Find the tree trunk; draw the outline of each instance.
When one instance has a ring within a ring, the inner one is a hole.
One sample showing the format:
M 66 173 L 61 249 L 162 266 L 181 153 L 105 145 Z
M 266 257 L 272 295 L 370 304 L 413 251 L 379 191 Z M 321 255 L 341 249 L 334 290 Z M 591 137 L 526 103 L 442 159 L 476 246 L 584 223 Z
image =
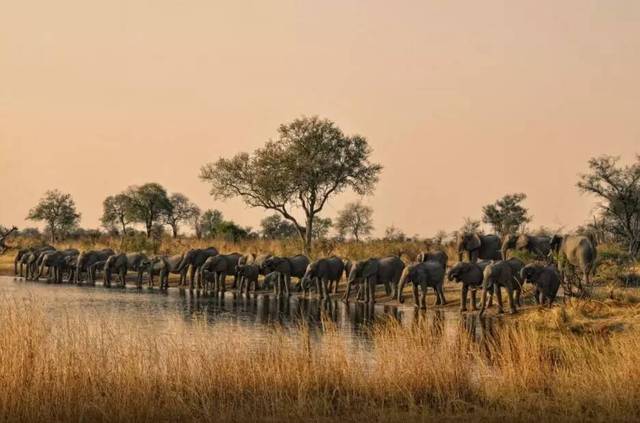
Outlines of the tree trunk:
M 178 229 L 177 224 L 173 223 L 175 224 L 171 224 L 173 234 L 173 238 L 177 238 L 178 234 Z
M 312 237 L 313 221 L 313 217 L 307 218 L 306 227 L 304 241 L 304 251 L 305 255 L 310 256 L 312 251 Z

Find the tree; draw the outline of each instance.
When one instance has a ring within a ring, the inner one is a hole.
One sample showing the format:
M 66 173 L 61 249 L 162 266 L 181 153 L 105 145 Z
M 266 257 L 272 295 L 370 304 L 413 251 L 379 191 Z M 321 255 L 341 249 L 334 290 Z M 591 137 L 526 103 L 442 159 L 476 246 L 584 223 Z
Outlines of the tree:
M 123 237 L 126 235 L 127 229 L 127 225 L 133 220 L 132 213 L 131 199 L 126 193 L 121 193 L 114 196 L 108 196 L 103 202 L 103 214 L 101 218 L 102 225 L 107 229 L 111 229 L 117 225 L 121 226 L 121 233 Z
M 640 254 L 640 155 L 636 157 L 637 162 L 629 166 L 618 166 L 619 157 L 602 156 L 588 160 L 589 172 L 580 176 L 580 180 L 577 185 L 581 192 L 592 194 L 600 200 L 598 208 L 602 218 L 602 223 L 615 238 L 626 246 L 630 255 L 636 259 Z
M 223 158 L 202 167 L 200 175 L 201 179 L 211 184 L 211 194 L 218 199 L 241 197 L 247 205 L 276 211 L 293 224 L 303 242 L 305 254 L 310 254 L 313 235 L 313 225 L 316 217 L 323 209 L 329 198 L 348 189 L 362 195 L 372 193 L 382 167 L 369 161 L 372 150 L 363 136 L 347 136 L 331 121 L 314 117 L 303 117 L 278 127 L 278 139 L 269 141 L 251 154 L 241 153 L 230 159 Z M 294 209 L 303 210 L 304 222 L 299 221 L 294 215 Z
M 185 222 L 192 221 L 195 217 L 200 215 L 200 209 L 184 195 L 180 193 L 174 193 L 168 198 L 171 205 L 171 207 L 167 209 L 163 215 L 164 222 L 172 228 L 173 238 L 177 238 L 179 226 L 180 222 Z
M 217 229 L 220 227 L 223 222 L 223 217 L 222 213 L 218 210 L 213 210 L 209 209 L 204 212 L 200 218 L 199 227 L 199 232 L 203 238 L 211 239 L 216 237 L 217 233 Z
M 280 214 L 273 214 L 262 219 L 260 223 L 262 229 L 261 230 L 263 238 L 272 239 L 282 239 L 291 238 L 297 235 L 297 230 L 293 224 L 288 221 L 283 219 Z
M 76 211 L 75 203 L 70 194 L 66 194 L 56 190 L 51 190 L 46 192 L 44 196 L 34 208 L 29 211 L 27 219 L 35 221 L 42 221 L 46 222 L 48 231 L 51 237 L 51 242 L 58 240 L 58 235 L 76 226 L 80 219 L 81 214 Z
M 130 197 L 131 216 L 133 221 L 144 224 L 146 231 L 147 238 L 151 237 L 154 223 L 160 223 L 161 218 L 170 211 L 172 206 L 166 191 L 160 184 L 154 183 L 148 183 L 138 187 L 136 186 L 130 187 L 125 194 Z
M 335 227 L 340 237 L 344 237 L 348 234 L 352 235 L 355 240 L 359 241 L 361 237 L 369 235 L 373 229 L 372 220 L 373 210 L 370 206 L 363 205 L 360 201 L 347 204 L 343 210 L 339 212 L 337 221 Z
M 469 233 L 476 233 L 480 231 L 481 222 L 477 220 L 473 219 L 469 217 L 466 217 L 462 226 L 457 232 L 462 234 Z
M 406 240 L 406 236 L 404 232 L 398 228 L 393 225 L 391 225 L 385 229 L 385 232 L 383 240 L 387 241 L 396 242 L 402 242 Z
M 482 208 L 483 214 L 482 221 L 492 226 L 495 232 L 500 236 L 516 233 L 521 226 L 531 221 L 531 219 L 528 215 L 528 211 L 520 204 L 528 197 L 523 193 L 517 193 L 506 195 L 492 204 L 487 205 Z
M 312 239 L 317 240 L 326 238 L 330 230 L 333 225 L 332 218 L 322 218 L 317 216 L 313 224 Z

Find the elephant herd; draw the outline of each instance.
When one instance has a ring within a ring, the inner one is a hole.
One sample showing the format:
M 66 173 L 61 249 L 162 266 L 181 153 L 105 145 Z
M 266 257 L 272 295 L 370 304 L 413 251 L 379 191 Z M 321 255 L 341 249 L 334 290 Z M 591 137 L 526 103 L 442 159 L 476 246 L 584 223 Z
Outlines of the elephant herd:
M 48 281 L 95 285 L 98 273 L 102 273 L 104 287 L 111 287 L 114 280 L 121 286 L 126 286 L 128 272 L 134 272 L 136 286 L 141 289 L 146 274 L 149 288 L 154 286 L 154 277 L 158 277 L 160 290 L 168 290 L 170 274 L 179 275 L 179 287 L 211 293 L 224 293 L 227 288 L 227 277 L 233 277 L 230 288 L 248 295 L 249 291 L 272 290 L 278 296 L 288 296 L 293 291 L 309 294 L 313 289 L 323 300 L 338 292 L 338 285 L 345 275 L 346 287 L 342 299 L 350 302 L 352 289 L 357 288 L 356 299 L 368 303 L 374 303 L 377 285 L 383 285 L 385 294 L 403 303 L 405 286 L 410 283 L 416 307 L 426 308 L 426 296 L 429 288 L 434 290 L 437 306 L 446 304 L 444 289 L 445 278 L 462 284 L 461 293 L 461 311 L 467 311 L 469 290 L 471 293 L 471 309 L 478 310 L 476 293 L 481 288 L 480 315 L 496 296 L 499 312 L 503 312 L 502 289 L 506 289 L 510 312 L 515 312 L 520 303 L 522 287 L 526 281 L 534 286 L 534 297 L 537 303 L 551 305 L 569 267 L 580 271 L 586 284 L 595 268 L 596 246 L 588 237 L 575 235 L 547 237 L 522 234 L 501 239 L 497 236 L 463 232 L 457 239 L 458 263 L 448 267 L 449 258 L 443 250 L 419 253 L 414 262 L 406 264 L 399 256 L 375 257 L 357 261 L 346 260 L 333 256 L 310 261 L 305 255 L 277 256 L 269 254 L 223 254 L 213 247 L 189 250 L 179 255 L 159 255 L 148 257 L 142 253 L 117 253 L 110 249 L 92 250 L 80 252 L 75 249 L 58 250 L 50 245 L 46 245 L 19 250 L 14 262 L 15 275 L 30 280 L 37 280 L 45 274 Z M 527 265 L 520 259 L 507 257 L 511 249 L 527 251 L 535 257 L 535 261 Z M 296 285 L 292 286 L 292 278 L 298 279 Z M 466 253 L 468 260 L 462 261 Z

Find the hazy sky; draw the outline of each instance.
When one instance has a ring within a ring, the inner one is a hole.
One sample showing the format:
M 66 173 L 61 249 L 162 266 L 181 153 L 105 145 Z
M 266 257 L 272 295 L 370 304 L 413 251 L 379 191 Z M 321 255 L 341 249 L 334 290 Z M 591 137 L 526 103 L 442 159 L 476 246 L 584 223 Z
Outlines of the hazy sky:
M 204 209 L 217 208 L 243 225 L 257 226 L 265 211 L 246 208 L 240 201 L 214 202 L 198 175 L 201 164 L 258 147 L 276 134 L 277 125 L 302 115 L 319 115 L 335 121 L 346 133 L 365 135 L 374 149 L 374 159 L 386 166 L 374 196 L 365 200 L 373 206 L 377 234 L 393 223 L 409 234 L 431 235 L 437 230 L 459 228 L 465 216 L 479 217 L 481 206 L 508 192 L 526 192 L 534 225 L 570 228 L 590 218 L 593 200 L 579 194 L 574 186 L 589 157 L 606 153 L 632 160 L 640 150 L 640 2 L 636 1 L 358 1 L 70 0 L 42 1 L 23 0 L 4 3 L 0 18 L 0 224 L 34 226 L 23 218 L 47 189 L 56 188 L 72 194 L 82 214 L 82 226 L 98 227 L 103 198 L 134 184 L 155 181 L 187 195 Z M 332 218 L 352 195 L 346 194 L 331 201 L 324 214 Z

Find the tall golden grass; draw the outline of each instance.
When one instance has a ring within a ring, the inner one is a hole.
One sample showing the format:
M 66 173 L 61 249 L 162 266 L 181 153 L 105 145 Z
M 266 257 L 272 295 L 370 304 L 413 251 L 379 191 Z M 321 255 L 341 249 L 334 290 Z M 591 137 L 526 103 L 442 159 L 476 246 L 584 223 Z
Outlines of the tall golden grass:
M 562 326 L 576 312 L 571 307 L 540 311 L 536 321 L 511 320 L 495 327 L 495 336 L 479 343 L 463 333 L 447 342 L 425 318 L 407 327 L 391 321 L 372 327 L 369 344 L 355 348 L 327 321 L 321 337 L 314 337 L 307 327 L 288 332 L 278 328 L 267 329 L 261 342 L 255 342 L 253 330 L 239 328 L 214 330 L 198 324 L 159 335 L 145 331 L 124 316 L 87 316 L 88 310 L 69 311 L 66 319 L 50 320 L 39 300 L 18 301 L 4 298 L 0 300 L 0 416 L 9 421 L 278 421 L 299 420 L 384 421 L 429 420 L 436 418 L 495 420 L 635 420 L 640 414 L 640 338 L 634 326 L 597 336 L 576 335 Z M 540 330 L 539 322 L 558 322 L 556 330 Z

